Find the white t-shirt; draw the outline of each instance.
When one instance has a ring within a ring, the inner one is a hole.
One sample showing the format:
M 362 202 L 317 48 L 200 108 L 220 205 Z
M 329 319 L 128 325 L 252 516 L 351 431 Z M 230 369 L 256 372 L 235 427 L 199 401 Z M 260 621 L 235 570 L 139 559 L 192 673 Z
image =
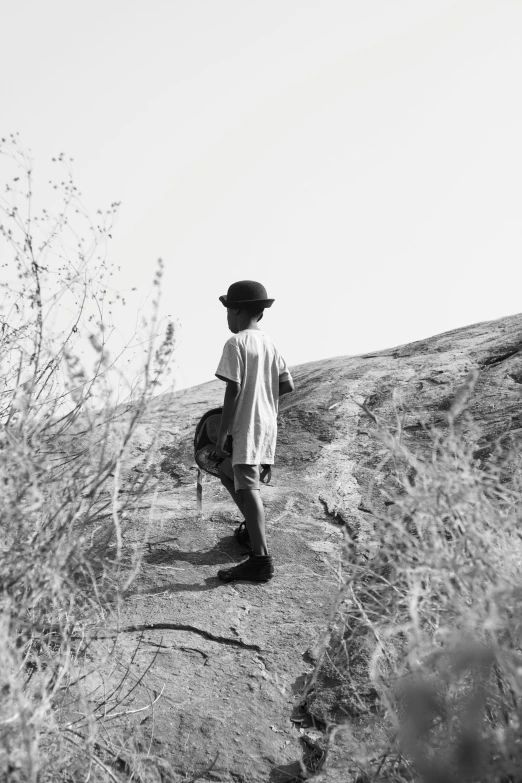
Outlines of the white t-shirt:
M 291 377 L 286 363 L 269 337 L 262 330 L 246 329 L 231 337 L 226 343 L 216 373 L 220 379 L 238 382 L 241 387 L 230 432 L 233 439 L 232 464 L 274 464 L 277 431 L 277 417 L 280 379 L 285 380 Z

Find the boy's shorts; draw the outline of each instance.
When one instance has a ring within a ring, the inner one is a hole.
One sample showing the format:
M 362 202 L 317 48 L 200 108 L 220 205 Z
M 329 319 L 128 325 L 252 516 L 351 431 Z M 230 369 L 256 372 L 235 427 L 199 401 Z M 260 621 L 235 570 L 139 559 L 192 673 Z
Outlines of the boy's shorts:
M 244 489 L 260 490 L 260 465 L 238 464 L 232 466 L 230 456 L 220 464 L 219 469 L 229 478 L 234 480 L 234 487 L 235 491 L 240 491 Z

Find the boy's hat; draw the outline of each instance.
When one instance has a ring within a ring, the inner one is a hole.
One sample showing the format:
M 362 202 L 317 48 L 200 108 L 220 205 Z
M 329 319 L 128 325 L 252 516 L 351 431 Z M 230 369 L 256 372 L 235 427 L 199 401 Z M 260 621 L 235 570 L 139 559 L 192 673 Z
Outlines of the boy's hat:
M 219 297 L 220 300 L 225 307 L 240 307 L 250 304 L 257 304 L 262 305 L 267 308 L 273 304 L 274 300 L 267 298 L 267 292 L 263 285 L 258 282 L 249 280 L 245 280 L 236 282 L 229 287 L 227 294 Z

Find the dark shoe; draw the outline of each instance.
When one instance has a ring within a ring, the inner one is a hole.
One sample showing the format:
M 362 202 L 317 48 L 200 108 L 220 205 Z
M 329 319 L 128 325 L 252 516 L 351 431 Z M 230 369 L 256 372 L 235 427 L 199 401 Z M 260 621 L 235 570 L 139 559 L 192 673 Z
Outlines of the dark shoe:
M 234 530 L 234 536 L 239 544 L 246 547 L 250 548 L 250 539 L 248 531 L 246 527 L 245 520 Z
M 274 574 L 274 566 L 270 555 L 262 556 L 250 554 L 247 560 L 232 568 L 219 570 L 218 577 L 225 582 L 230 582 L 240 580 L 259 582 L 266 582 L 273 578 Z

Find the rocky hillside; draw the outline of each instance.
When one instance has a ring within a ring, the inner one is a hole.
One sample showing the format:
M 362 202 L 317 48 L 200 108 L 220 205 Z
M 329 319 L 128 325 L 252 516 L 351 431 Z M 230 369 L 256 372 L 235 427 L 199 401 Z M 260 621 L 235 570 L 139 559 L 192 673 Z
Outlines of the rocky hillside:
M 381 445 L 375 438 L 362 405 L 390 424 L 399 413 L 403 417 L 405 438 L 421 443 L 425 424 L 443 424 L 456 391 L 473 368 L 479 373 L 470 411 L 482 431 L 478 457 L 485 457 L 496 437 L 509 430 L 522 429 L 522 314 L 457 330 L 379 353 L 313 362 L 293 369 L 296 391 L 281 401 L 278 461 L 271 485 L 263 490 L 267 511 L 269 542 L 277 570 L 276 579 L 265 585 L 220 583 L 215 576 L 219 567 L 239 561 L 242 555 L 231 534 L 239 518 L 228 496 L 215 479 L 204 483 L 204 514 L 197 516 L 192 445 L 194 425 L 205 410 L 222 403 L 223 385 L 217 381 L 159 398 L 149 413 L 133 449 L 130 477 L 142 471 L 145 449 L 155 431 L 159 434 L 152 459 L 156 479 L 136 526 L 136 544 L 142 548 L 143 560 L 139 576 L 126 598 L 118 644 L 122 656 L 141 640 L 134 665 L 144 667 L 157 655 L 144 687 L 137 687 L 128 701 L 137 710 L 151 694 L 163 693 L 152 710 L 139 714 L 144 743 L 149 743 L 153 756 L 167 759 L 182 781 L 201 774 L 201 780 L 254 783 L 291 781 L 313 766 L 314 733 L 296 708 L 315 650 L 327 634 L 329 615 L 337 588 L 336 564 L 339 560 L 343 529 L 374 535 L 368 520 L 370 508 L 379 508 Z

